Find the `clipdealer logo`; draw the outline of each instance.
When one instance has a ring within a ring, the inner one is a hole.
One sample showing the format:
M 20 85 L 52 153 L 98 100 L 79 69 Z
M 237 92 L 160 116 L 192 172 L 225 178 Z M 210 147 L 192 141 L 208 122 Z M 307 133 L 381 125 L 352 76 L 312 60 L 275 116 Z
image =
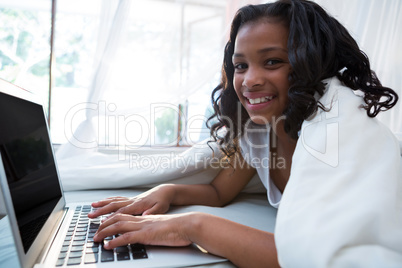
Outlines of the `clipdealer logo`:
M 330 104 L 330 109 L 327 111 L 323 111 L 319 110 L 319 116 L 315 116 L 311 121 L 304 121 L 299 138 L 299 142 L 301 142 L 306 151 L 318 160 L 332 167 L 337 167 L 339 163 L 339 123 L 337 119 L 339 116 L 339 101 L 337 100 Z M 325 133 L 325 135 L 321 134 Z

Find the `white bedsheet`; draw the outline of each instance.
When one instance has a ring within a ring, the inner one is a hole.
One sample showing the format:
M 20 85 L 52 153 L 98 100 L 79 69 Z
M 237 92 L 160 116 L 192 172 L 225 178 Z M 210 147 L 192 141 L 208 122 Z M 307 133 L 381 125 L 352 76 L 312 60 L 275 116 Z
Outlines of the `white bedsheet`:
M 353 94 L 351 90 L 342 86 L 336 78 L 329 81 L 330 88 L 320 101 L 328 108 L 332 107 L 330 112 L 319 112 L 310 120 L 303 123 L 302 130 L 293 157 L 291 175 L 285 190 L 279 207 L 275 233 L 275 238 L 280 264 L 284 267 L 310 268 L 333 267 L 402 267 L 402 161 L 398 142 L 389 130 L 377 120 L 368 117 L 365 110 L 359 108 L 362 99 Z
M 215 148 L 213 152 L 204 141 L 179 154 L 169 153 L 169 148 L 165 148 L 166 154 L 142 155 L 136 152 L 128 153 L 123 157 L 119 158 L 118 154 L 111 154 L 96 152 L 75 155 L 71 157 L 57 159 L 60 178 L 65 191 L 97 189 L 117 189 L 137 187 L 151 187 L 163 183 L 204 184 L 211 182 L 221 169 L 219 162 L 221 154 L 214 143 L 210 144 Z M 265 193 L 266 191 L 257 174 L 246 187 L 243 192 L 252 193 Z

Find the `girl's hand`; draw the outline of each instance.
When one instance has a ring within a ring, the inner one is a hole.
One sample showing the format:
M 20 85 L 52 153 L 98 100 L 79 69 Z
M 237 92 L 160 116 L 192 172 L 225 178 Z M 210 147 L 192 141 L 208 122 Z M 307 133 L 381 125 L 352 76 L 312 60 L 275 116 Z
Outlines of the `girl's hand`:
M 188 230 L 192 220 L 192 213 L 184 213 L 186 214 L 166 215 L 135 216 L 124 214 L 115 214 L 103 222 L 100 226 L 94 238 L 94 242 L 100 242 L 106 237 L 119 234 L 119 236 L 108 242 L 104 246 L 106 249 L 110 249 L 129 244 L 133 244 L 137 243 L 150 245 L 173 246 L 186 246 L 192 244 L 184 230 Z
M 172 200 L 174 196 L 174 191 L 172 185 L 160 185 L 137 196 L 131 198 L 125 197 L 112 197 L 96 202 L 92 203 L 92 207 L 96 208 L 96 211 L 89 213 L 88 216 L 90 218 L 95 218 L 99 216 L 111 213 L 118 213 L 134 215 L 162 214 L 168 211 Z

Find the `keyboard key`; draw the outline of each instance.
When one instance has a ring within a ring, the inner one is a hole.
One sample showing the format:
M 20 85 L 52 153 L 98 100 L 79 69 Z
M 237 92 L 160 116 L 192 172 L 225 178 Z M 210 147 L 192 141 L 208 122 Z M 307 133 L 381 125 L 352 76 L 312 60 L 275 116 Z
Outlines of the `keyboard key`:
M 133 259 L 143 259 L 148 258 L 147 253 L 145 252 L 133 252 L 132 255 L 133 255 Z
M 77 251 L 79 252 L 70 252 L 69 258 L 81 258 L 83 254 L 81 251 Z
M 145 252 L 145 246 L 141 244 L 132 244 L 130 245 L 132 252 Z
M 121 246 L 116 248 L 115 247 L 116 253 L 118 253 L 129 252 L 129 248 L 126 246 Z
M 67 262 L 67 265 L 79 265 L 81 262 L 81 258 L 69 258 Z
M 62 247 L 60 252 L 67 252 L 69 248 L 68 246 L 64 246 Z
M 98 254 L 86 254 L 84 259 L 84 263 L 86 264 L 91 263 L 97 263 L 98 259 Z
M 99 252 L 99 248 L 97 247 L 90 247 L 88 248 L 87 246 L 86 251 L 86 253 L 98 253 Z
M 95 232 L 91 233 L 92 232 L 88 233 L 88 238 L 93 238 L 95 236 Z
M 111 249 L 111 251 L 106 250 L 104 252 L 102 249 L 101 256 L 101 262 L 107 262 L 114 261 L 114 253 Z
M 86 241 L 73 241 L 72 246 L 84 246 L 85 242 Z
M 56 263 L 56 266 L 62 266 L 64 263 L 64 259 L 58 259 Z
M 65 252 L 61 252 L 59 255 L 58 259 L 65 259 L 67 255 L 67 253 Z
M 83 251 L 83 246 L 75 246 L 71 247 L 71 251 L 70 249 L 71 252 L 76 251 Z
M 116 253 L 116 257 L 118 261 L 126 260 L 130 260 L 129 252 L 118 252 L 120 253 Z
M 97 223 L 91 222 L 89 226 L 90 229 L 98 229 L 100 225 L 101 224 Z
M 76 235 L 73 240 L 74 241 L 85 241 L 86 240 L 86 236 L 78 236 Z
M 75 232 L 77 233 L 74 235 L 79 236 L 86 236 L 86 231 L 81 232 L 83 231 L 79 232 Z
M 94 242 L 87 242 L 86 245 L 87 248 L 96 248 L 94 247 L 98 248 L 99 244 L 100 243 Z

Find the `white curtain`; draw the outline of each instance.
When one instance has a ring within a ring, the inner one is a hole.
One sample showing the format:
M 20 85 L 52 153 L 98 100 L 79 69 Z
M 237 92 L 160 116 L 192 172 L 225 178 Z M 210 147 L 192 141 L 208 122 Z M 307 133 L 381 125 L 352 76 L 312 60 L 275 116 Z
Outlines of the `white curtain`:
M 101 113 L 107 117 L 114 117 L 114 109 L 108 109 L 110 103 L 118 107 L 119 116 L 147 115 L 146 106 L 141 104 L 141 94 L 153 95 L 155 103 L 179 103 L 207 84 L 208 96 L 217 83 L 222 61 L 222 54 L 230 28 L 230 21 L 236 11 L 243 5 L 263 3 L 261 0 L 249 0 L 221 1 L 223 13 L 211 14 L 210 18 L 219 17 L 224 23 L 220 27 L 219 40 L 211 40 L 211 36 L 204 36 L 204 46 L 212 46 L 216 48 L 214 52 L 207 55 L 202 55 L 202 63 L 198 57 L 195 70 L 191 70 L 189 62 L 179 63 L 187 66 L 187 73 L 172 71 L 178 62 L 163 62 L 163 58 L 172 57 L 164 52 L 165 47 L 183 45 L 182 50 L 190 49 L 177 40 L 184 35 L 191 39 L 191 33 L 177 33 L 177 28 L 167 26 L 163 35 L 164 42 L 155 57 L 150 56 L 148 62 L 135 61 L 125 68 L 116 69 L 122 61 L 121 54 L 125 51 L 131 54 L 124 42 L 129 32 L 130 22 L 135 15 L 144 16 L 144 11 L 137 10 L 139 1 L 127 0 L 103 0 L 99 33 L 93 77 L 87 100 L 80 109 L 86 111 L 86 119 L 78 125 L 69 138 L 69 142 L 62 144 L 56 153 L 61 179 L 65 190 L 72 190 L 106 188 L 117 188 L 133 186 L 150 186 L 163 182 L 201 183 L 211 181 L 218 170 L 214 167 L 220 154 L 213 143 L 214 151 L 209 148 L 204 140 L 181 154 L 171 154 L 169 148 L 166 153 L 149 155 L 141 150 L 139 154 L 128 151 L 125 143 L 115 147 L 114 153 L 99 153 L 99 131 L 93 120 L 99 115 L 100 103 L 105 104 Z M 169 8 L 174 5 L 180 6 L 181 2 L 173 4 L 169 1 L 152 1 L 161 4 L 155 12 L 171 12 L 173 26 L 183 22 L 183 18 L 177 8 L 164 11 L 164 7 Z M 151 80 L 142 79 L 138 73 L 138 67 L 148 69 L 150 74 L 154 68 L 164 67 L 169 73 L 168 77 L 155 77 Z M 128 91 L 122 92 L 117 77 L 122 74 L 132 77 Z M 245 190 L 251 192 L 261 191 L 260 183 L 257 176 Z M 161 86 L 159 79 L 166 84 L 166 93 L 154 94 L 155 87 Z M 133 49 L 143 49 L 142 53 L 155 53 L 151 48 L 138 48 L 139 44 L 133 44 Z M 192 19 L 186 27 L 197 27 L 197 22 L 204 19 Z M 186 177 L 191 175 L 197 181 L 187 181 Z M 153 26 L 162 26 L 151 22 L 149 28 L 151 32 Z M 154 166 L 158 163 L 166 168 L 161 169 Z M 160 58 L 160 62 L 153 62 L 156 58 Z M 71 119 L 65 117 L 65 122 Z
M 399 47 L 402 42 L 402 1 L 398 0 L 343 0 L 339 1 L 325 0 L 314 0 L 340 21 L 349 31 L 357 41 L 363 51 L 368 55 L 371 62 L 371 68 L 375 71 L 383 85 L 394 89 L 398 94 L 400 99 L 397 105 L 392 109 L 384 113 L 380 113 L 379 118 L 385 124 L 402 140 L 402 104 L 402 77 L 401 73 L 402 65 L 402 53 Z
M 94 72 L 87 100 L 84 108 L 86 112 L 86 119 L 77 128 L 68 143 L 62 145 L 57 152 L 57 157 L 61 159 L 85 153 L 90 153 L 95 151 L 98 145 L 97 138 L 92 119 L 98 113 L 94 113 L 95 109 L 91 109 L 90 105 L 99 102 L 102 98 L 109 84 L 109 79 L 112 72 L 112 68 L 114 57 L 119 48 L 127 21 L 130 8 L 131 0 L 121 0 L 118 2 L 107 0 L 102 0 L 101 18 L 97 43 L 97 50 L 95 55 Z M 79 141 L 78 145 L 75 141 Z
M 133 75 L 132 90 L 139 90 L 148 94 L 153 94 L 152 86 L 159 86 L 157 77 L 146 84 L 139 84 L 131 70 L 123 70 L 117 71 L 112 67 L 116 55 L 122 48 L 122 42 L 126 34 L 125 30 L 130 12 L 130 8 L 135 8 L 136 1 L 124 0 L 114 1 L 104 0 L 102 4 L 103 16 L 99 34 L 96 64 L 88 97 L 86 120 L 79 125 L 70 138 L 70 142 L 63 145 L 56 153 L 60 168 L 61 177 L 68 190 L 99 188 L 100 186 L 93 183 L 95 179 L 104 182 L 101 187 L 125 187 L 139 185 L 145 186 L 143 181 L 136 183 L 132 166 L 138 166 L 142 158 L 129 159 L 123 150 L 124 155 L 104 154 L 98 152 L 98 137 L 92 120 L 96 115 L 89 105 L 116 98 L 116 85 L 110 85 L 109 81 L 118 71 L 126 75 Z M 402 43 L 402 2 L 398 0 L 315 0 L 322 6 L 348 29 L 371 59 L 372 67 L 376 72 L 383 84 L 395 90 L 402 97 L 402 77 L 399 73 L 402 66 L 402 54 L 397 46 Z M 227 0 L 225 10 L 225 24 L 222 28 L 221 39 L 214 54 L 204 56 L 195 75 L 173 73 L 169 75 L 175 86 L 165 88 L 172 91 L 172 94 L 155 94 L 155 102 L 171 102 L 175 99 L 184 99 L 207 83 L 210 92 L 212 88 L 211 81 L 215 81 L 221 66 L 223 47 L 228 34 L 230 22 L 234 14 L 239 7 L 248 4 L 256 4 L 266 2 L 258 0 Z M 382 114 L 380 118 L 402 140 L 401 99 L 397 106 L 390 111 Z M 140 105 L 135 105 L 131 108 L 129 99 L 134 95 L 130 92 L 119 95 L 123 104 L 120 112 L 125 115 L 143 112 L 144 108 Z M 178 44 L 174 32 L 167 32 L 165 46 L 171 43 Z M 86 172 L 90 172 L 92 179 L 86 183 L 81 181 L 77 183 L 73 180 L 81 180 Z M 211 157 L 213 153 L 209 150 L 202 150 L 203 157 Z M 171 156 L 171 166 L 177 166 L 177 158 Z M 158 177 L 159 182 L 166 181 L 167 177 L 162 175 Z M 144 62 L 133 62 L 133 70 Z M 165 68 L 169 72 L 169 65 L 161 64 L 160 68 Z M 152 184 L 157 183 L 153 175 L 149 174 L 152 178 Z M 197 145 L 206 148 L 205 141 Z M 106 109 L 105 116 L 112 112 Z M 119 183 L 120 178 L 124 181 L 124 185 Z M 199 172 L 206 168 L 199 166 Z M 127 176 L 133 179 L 129 184 Z M 73 142 L 79 140 L 79 145 Z M 105 168 L 110 171 L 104 173 Z M 181 177 L 186 176 L 179 172 Z M 144 174 L 140 172 L 141 175 L 144 179 Z M 179 14 L 172 14 L 173 17 Z M 171 180 L 173 175 L 169 175 Z

